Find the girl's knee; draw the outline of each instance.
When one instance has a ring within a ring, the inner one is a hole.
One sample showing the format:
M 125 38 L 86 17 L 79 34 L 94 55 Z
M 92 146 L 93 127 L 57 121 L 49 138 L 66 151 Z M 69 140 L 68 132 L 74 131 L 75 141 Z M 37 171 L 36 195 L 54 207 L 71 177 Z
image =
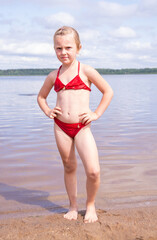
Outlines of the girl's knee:
M 87 173 L 87 178 L 93 181 L 93 182 L 100 181 L 100 170 L 95 170 L 95 169 Z
M 64 171 L 67 173 L 70 173 L 76 171 L 77 165 L 76 161 L 72 161 L 74 162 L 69 161 L 69 159 L 64 159 L 63 162 L 64 167 Z

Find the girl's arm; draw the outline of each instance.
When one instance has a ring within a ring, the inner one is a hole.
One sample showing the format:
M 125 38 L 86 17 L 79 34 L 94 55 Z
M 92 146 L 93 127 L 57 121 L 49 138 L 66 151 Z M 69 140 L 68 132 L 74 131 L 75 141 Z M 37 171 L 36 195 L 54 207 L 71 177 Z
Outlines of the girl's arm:
M 82 123 L 88 124 L 90 122 L 94 120 L 97 120 L 105 111 L 109 105 L 113 96 L 113 91 L 111 87 L 110 86 L 96 70 L 89 66 L 85 66 L 85 73 L 90 81 L 101 91 L 103 95 L 99 104 L 97 108 L 94 112 L 86 113 L 85 113 L 81 115 Z
M 61 114 L 61 109 L 58 107 L 56 107 L 52 109 L 49 107 L 47 101 L 46 102 L 47 97 L 49 94 L 54 84 L 56 73 L 55 75 L 55 71 L 49 74 L 45 80 L 45 81 L 42 87 L 39 92 L 37 99 L 37 101 L 41 109 L 45 114 L 47 116 L 52 119 L 58 115 L 56 114 Z

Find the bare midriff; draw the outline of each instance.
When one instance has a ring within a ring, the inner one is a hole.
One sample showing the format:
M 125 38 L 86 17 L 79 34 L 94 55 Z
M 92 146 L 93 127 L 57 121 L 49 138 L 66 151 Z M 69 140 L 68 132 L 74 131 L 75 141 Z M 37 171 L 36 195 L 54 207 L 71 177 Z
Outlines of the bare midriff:
M 90 92 L 86 90 L 82 89 L 78 90 L 62 90 L 57 93 L 57 102 L 56 106 L 61 108 L 62 114 L 63 115 L 58 115 L 58 119 L 66 123 L 76 123 L 80 122 L 80 118 L 79 116 L 84 113 L 86 113 L 90 111 L 89 106 L 89 96 Z

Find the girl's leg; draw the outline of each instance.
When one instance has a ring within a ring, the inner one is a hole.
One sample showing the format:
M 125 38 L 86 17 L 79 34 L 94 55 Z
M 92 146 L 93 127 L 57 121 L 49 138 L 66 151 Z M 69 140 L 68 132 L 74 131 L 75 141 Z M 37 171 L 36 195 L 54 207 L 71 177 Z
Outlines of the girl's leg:
M 87 126 L 80 130 L 80 132 L 76 135 L 75 140 L 76 147 L 79 154 L 83 162 L 85 168 L 87 179 L 86 185 L 87 193 L 87 198 L 86 207 L 87 207 L 84 221 L 87 222 L 94 222 L 98 220 L 95 207 L 95 199 L 96 195 L 100 182 L 100 169 L 98 155 L 97 147 L 89 126 Z
M 74 219 L 75 221 L 77 218 L 78 213 L 77 208 L 77 184 L 76 173 L 77 163 L 75 154 L 74 141 L 73 139 L 66 134 L 55 124 L 54 125 L 54 129 L 57 146 L 61 156 L 63 162 L 64 168 L 64 177 L 65 185 L 69 199 L 70 203 L 70 207 L 68 213 L 65 214 L 64 217 L 70 220 Z

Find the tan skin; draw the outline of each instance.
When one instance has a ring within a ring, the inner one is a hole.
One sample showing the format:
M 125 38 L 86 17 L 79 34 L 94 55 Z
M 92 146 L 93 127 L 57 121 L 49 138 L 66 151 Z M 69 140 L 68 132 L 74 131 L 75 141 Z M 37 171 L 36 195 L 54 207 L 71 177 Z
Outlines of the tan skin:
M 80 77 L 89 88 L 92 83 L 102 92 L 102 98 L 97 108 L 94 112 L 89 109 L 89 97 L 90 91 L 84 90 L 62 90 L 57 93 L 57 100 L 56 105 L 52 110 L 48 105 L 47 100 L 46 102 L 47 97 L 54 85 L 57 74 L 57 70 L 50 73 L 47 77 L 38 95 L 38 102 L 41 109 L 49 118 L 53 119 L 56 117 L 64 122 L 71 123 L 76 123 L 81 122 L 87 125 L 80 130 L 74 139 L 70 137 L 55 124 L 54 125 L 54 129 L 57 146 L 63 162 L 64 170 L 64 176 L 65 184 L 70 204 L 69 210 L 63 217 L 70 220 L 76 220 L 78 215 L 77 198 L 77 183 L 76 174 L 77 164 L 75 152 L 75 146 L 82 160 L 85 170 L 87 178 L 86 185 L 87 194 L 86 209 L 86 213 L 83 221 L 86 223 L 96 222 L 98 219 L 95 207 L 95 198 L 100 182 L 100 170 L 98 154 L 96 144 L 90 129 L 90 123 L 98 119 L 105 111 L 109 105 L 113 95 L 113 91 L 109 85 L 96 70 L 89 66 L 82 64 L 80 66 Z M 73 79 L 78 73 L 78 62 L 76 57 L 81 47 L 76 44 L 73 34 L 71 34 L 56 36 L 54 40 L 54 47 L 57 57 L 62 64 L 59 77 L 60 79 L 65 85 Z

